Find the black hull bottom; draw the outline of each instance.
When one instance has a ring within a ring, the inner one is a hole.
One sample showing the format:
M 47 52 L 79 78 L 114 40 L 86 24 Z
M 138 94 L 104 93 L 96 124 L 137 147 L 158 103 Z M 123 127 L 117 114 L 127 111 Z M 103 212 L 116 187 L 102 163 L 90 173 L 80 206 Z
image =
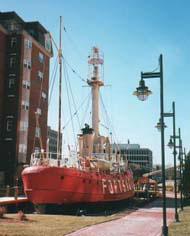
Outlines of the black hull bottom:
M 80 216 L 83 215 L 110 215 L 126 208 L 130 208 L 133 204 L 133 198 L 129 198 L 131 199 L 127 199 L 115 202 L 108 202 L 88 203 L 80 203 L 67 205 L 65 204 L 34 204 L 35 210 L 38 214 L 55 214 L 74 215 Z

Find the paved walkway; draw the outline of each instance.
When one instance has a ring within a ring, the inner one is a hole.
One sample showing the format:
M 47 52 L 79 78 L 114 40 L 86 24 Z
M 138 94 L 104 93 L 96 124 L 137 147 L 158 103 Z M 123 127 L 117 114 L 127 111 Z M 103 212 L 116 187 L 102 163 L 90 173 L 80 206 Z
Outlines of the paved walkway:
M 112 221 L 84 228 L 80 230 L 73 233 L 69 234 L 69 236 L 122 236 L 160 236 L 162 229 L 162 199 L 158 199 L 148 204 L 144 207 L 135 211 L 130 214 L 127 211 L 122 213 L 123 217 L 117 220 Z M 167 226 L 174 220 L 174 201 L 173 197 L 169 197 L 171 198 L 167 198 Z

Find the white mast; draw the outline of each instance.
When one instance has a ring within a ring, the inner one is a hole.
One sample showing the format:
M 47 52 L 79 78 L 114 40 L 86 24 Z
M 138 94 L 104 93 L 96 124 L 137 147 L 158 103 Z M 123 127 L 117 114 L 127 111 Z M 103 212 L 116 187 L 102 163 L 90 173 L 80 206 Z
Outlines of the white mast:
M 92 127 L 94 130 L 95 134 L 95 138 L 97 138 L 99 134 L 99 88 L 104 85 L 103 81 L 100 80 L 99 73 L 101 67 L 103 68 L 104 61 L 102 56 L 100 56 L 99 51 L 100 50 L 96 47 L 93 47 L 88 61 L 90 74 L 89 72 L 89 78 L 87 81 L 88 85 L 91 86 L 92 90 Z
M 58 122 L 58 129 L 57 146 L 57 158 L 58 166 L 60 166 L 61 154 L 62 154 L 61 151 L 62 150 L 61 147 L 62 143 L 61 140 L 62 142 L 61 135 L 61 105 L 62 89 L 62 52 L 61 35 L 62 22 L 62 18 L 60 15 L 60 43 L 58 52 L 59 60 L 59 113 L 58 117 L 59 115 Z

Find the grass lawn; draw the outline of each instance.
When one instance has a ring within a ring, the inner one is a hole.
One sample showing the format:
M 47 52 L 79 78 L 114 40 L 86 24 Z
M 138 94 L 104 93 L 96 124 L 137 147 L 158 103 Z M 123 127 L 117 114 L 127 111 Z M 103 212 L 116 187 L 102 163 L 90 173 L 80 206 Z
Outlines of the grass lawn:
M 186 207 L 185 206 L 184 211 L 180 211 L 179 217 L 180 221 L 179 223 L 173 223 L 170 225 L 169 226 L 169 236 L 190 236 L 190 207 Z
M 53 215 L 48 215 L 28 214 L 26 215 L 28 220 L 26 221 L 19 221 L 17 214 L 5 214 L 3 219 L 0 219 L 0 236 L 43 236 L 61 236 L 77 230 L 87 226 L 96 224 L 112 220 L 119 218 L 118 216 L 102 216 L 98 217 L 82 216 L 79 217 L 75 216 Z

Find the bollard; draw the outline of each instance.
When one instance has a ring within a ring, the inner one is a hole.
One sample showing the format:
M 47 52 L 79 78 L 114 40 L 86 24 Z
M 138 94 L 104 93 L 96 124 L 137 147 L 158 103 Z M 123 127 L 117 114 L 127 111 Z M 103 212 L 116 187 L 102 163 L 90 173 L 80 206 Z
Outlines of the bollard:
M 17 214 L 17 218 L 21 221 L 26 221 L 27 219 L 27 218 L 23 211 L 21 209 Z
M 10 191 L 10 186 L 8 184 L 6 187 L 6 197 L 9 197 Z
M 16 201 L 18 197 L 18 186 L 15 186 L 15 190 L 14 195 Z

